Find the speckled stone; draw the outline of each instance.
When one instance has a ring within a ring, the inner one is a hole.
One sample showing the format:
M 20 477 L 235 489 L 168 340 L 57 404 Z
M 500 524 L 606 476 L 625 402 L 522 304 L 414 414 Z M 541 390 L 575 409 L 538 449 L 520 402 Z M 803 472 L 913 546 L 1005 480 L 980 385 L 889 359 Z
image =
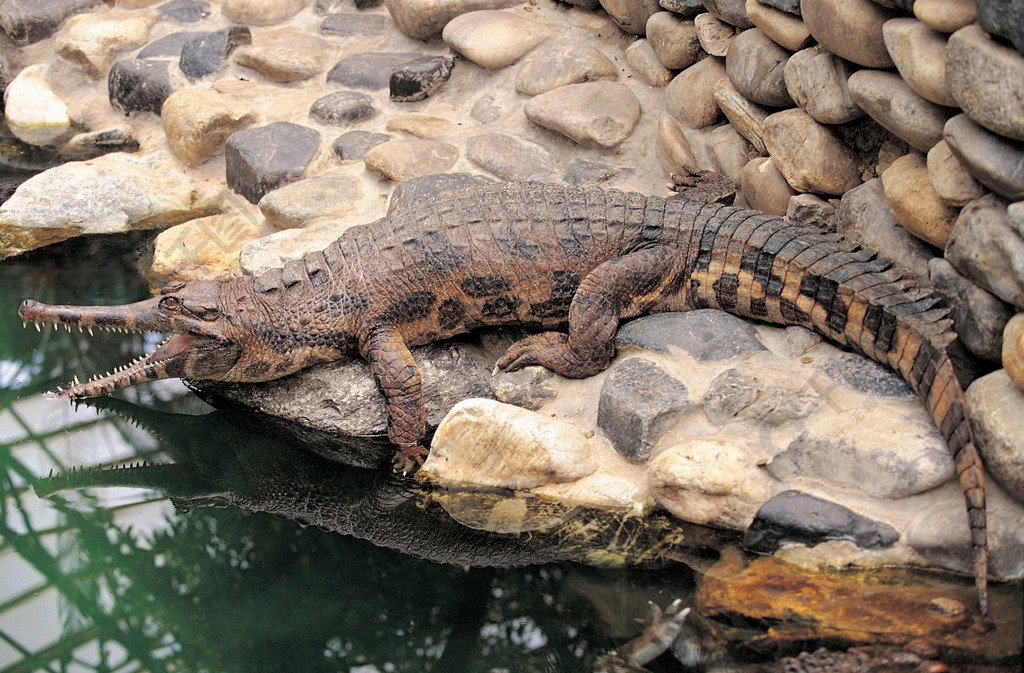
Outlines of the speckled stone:
M 672 79 L 672 72 L 661 63 L 647 39 L 641 38 L 631 43 L 626 49 L 624 53 L 626 61 L 651 87 L 662 87 Z
M 360 161 L 370 149 L 391 139 L 391 135 L 359 130 L 353 130 L 345 133 L 338 137 L 332 145 L 332 151 L 343 161 Z
M 437 173 L 423 176 L 404 181 L 396 185 L 392 193 L 388 206 L 387 217 L 403 217 L 402 213 L 416 213 L 418 205 L 428 198 L 438 194 L 476 185 L 493 184 L 493 180 L 484 176 L 465 173 Z
M 936 104 L 953 107 L 957 104 L 950 90 L 946 75 L 946 36 L 929 28 L 919 21 L 911 18 L 896 18 L 886 22 L 883 27 L 883 37 L 889 53 L 902 77 L 917 94 Z
M 213 157 L 223 153 L 229 135 L 254 123 L 257 118 L 256 112 L 244 102 L 234 97 L 203 89 L 185 89 L 170 95 L 164 103 L 161 112 L 163 130 L 174 155 L 187 166 L 196 167 Z
M 714 86 L 720 79 L 728 77 L 722 59 L 714 58 L 705 58 L 678 74 L 666 87 L 663 94 L 666 112 L 681 122 L 693 128 L 702 128 L 714 124 L 722 115 L 714 94 Z
M 516 92 L 534 96 L 560 86 L 601 79 L 616 78 L 618 74 L 616 66 L 597 50 L 589 46 L 577 46 L 563 49 L 549 48 L 538 48 L 522 59 L 515 81 Z
M 389 88 L 391 74 L 394 69 L 404 64 L 421 58 L 423 54 L 412 52 L 380 53 L 362 53 L 350 55 L 343 58 L 329 71 L 326 79 L 327 83 L 351 88 L 367 90 L 380 90 Z
M 363 160 L 368 170 L 376 172 L 391 180 L 398 182 L 436 173 L 442 173 L 450 168 L 458 157 L 458 151 L 454 146 L 440 141 L 415 138 L 391 140 L 374 147 L 365 154 Z
M 750 143 L 762 155 L 767 154 L 767 150 L 764 144 L 762 136 L 762 128 L 764 120 L 770 113 L 764 108 L 750 101 L 741 95 L 727 78 L 723 78 L 715 84 L 713 91 L 716 101 L 732 127 Z
M 842 124 L 862 116 L 864 112 L 855 101 L 849 90 L 848 81 L 853 69 L 848 63 L 820 46 L 816 46 L 794 53 L 786 64 L 784 74 L 787 90 L 795 103 L 816 121 L 825 124 Z
M 293 16 L 310 4 L 310 0 L 222 0 L 221 12 L 230 20 L 239 24 L 255 26 L 265 26 L 279 24 Z
M 954 206 L 962 206 L 974 199 L 983 196 L 985 192 L 984 188 L 974 179 L 962 163 L 952 151 L 944 139 L 937 144 L 927 153 L 927 164 L 929 179 L 937 194 L 947 203 Z
M 912 234 L 939 248 L 944 248 L 957 217 L 958 211 L 944 202 L 931 186 L 924 156 L 916 152 L 897 159 L 881 174 L 884 191 L 897 221 Z
M 694 22 L 700 46 L 704 51 L 713 56 L 723 57 L 727 55 L 729 46 L 737 32 L 737 28 L 721 20 L 710 13 L 705 13 L 695 16 Z
M 347 126 L 351 124 L 373 116 L 378 113 L 372 99 L 369 95 L 358 91 L 344 90 L 331 93 L 316 100 L 310 108 L 310 116 L 326 124 L 334 126 Z
M 792 51 L 797 51 L 811 46 L 814 40 L 806 26 L 800 17 L 762 3 L 757 0 L 746 0 L 746 13 L 751 22 L 773 41 L 785 49 Z
M 659 5 L 666 10 L 679 15 L 685 18 L 691 18 L 698 14 L 706 11 L 701 0 L 659 0 Z
M 163 20 L 173 21 L 179 23 L 194 23 L 210 17 L 211 12 L 210 3 L 200 0 L 172 0 L 157 7 L 158 16 Z
M 397 102 L 413 102 L 423 100 L 435 92 L 450 78 L 455 62 L 454 57 L 438 56 L 426 56 L 395 67 L 391 74 L 389 84 L 390 98 Z
M 800 222 L 823 231 L 836 231 L 836 208 L 833 203 L 813 194 L 803 193 L 791 196 L 785 215 L 787 219 Z
M 264 77 L 272 82 L 286 83 L 307 80 L 320 74 L 324 68 L 328 57 L 334 49 L 330 42 L 314 36 L 297 33 L 286 33 L 239 48 L 234 55 L 234 61 L 240 65 L 256 70 Z
M 1007 38 L 1018 51 L 1024 52 L 1024 2 L 1020 0 L 976 0 L 977 19 L 980 24 L 987 32 Z
M 648 19 L 661 9 L 657 0 L 598 0 L 601 6 L 620 29 L 629 34 L 643 36 Z
M 707 11 L 720 20 L 741 29 L 753 28 L 753 24 L 748 17 L 746 13 L 745 4 L 745 0 L 702 0 Z
M 103 14 L 84 14 L 71 17 L 54 38 L 55 51 L 63 58 L 82 67 L 88 77 L 98 79 L 105 75 L 114 59 L 121 53 L 139 48 L 146 44 L 151 29 L 158 18 L 153 14 L 128 12 L 112 12 Z
M 787 214 L 790 198 L 798 193 L 791 187 L 770 157 L 761 157 L 750 160 L 743 168 L 739 183 L 746 201 L 751 208 L 769 214 L 783 216 Z
M 381 36 L 385 34 L 389 23 L 386 16 L 371 14 L 340 13 L 327 15 L 320 25 L 321 32 L 331 35 L 348 36 L 356 35 L 371 36 Z
M 503 180 L 512 181 L 521 181 L 542 179 L 552 174 L 555 168 L 550 153 L 542 147 L 504 134 L 494 133 L 471 135 L 466 142 L 466 157 L 475 164 Z
M 226 163 L 226 179 L 228 187 L 240 194 L 252 203 L 257 203 L 267 193 L 285 184 L 302 178 L 308 166 L 320 149 L 320 134 L 313 129 L 288 122 L 276 122 L 265 126 L 235 132 L 228 138 L 225 149 Z
M 1007 214 L 1007 203 L 995 195 L 989 194 L 968 204 L 961 211 L 946 247 L 946 259 L 963 275 L 1004 301 L 1019 307 L 1024 307 L 1024 235 Z
M 647 21 L 646 36 L 659 61 L 667 68 L 677 70 L 685 69 L 696 62 L 701 56 L 701 50 L 695 24 L 691 21 L 684 20 L 672 12 L 657 12 Z
M 943 126 L 954 112 L 930 102 L 918 95 L 899 75 L 889 72 L 865 69 L 852 74 L 848 82 L 850 92 L 856 104 L 882 126 L 921 152 L 926 152 L 942 139 Z
M 812 546 L 828 540 L 851 540 L 860 548 L 882 548 L 891 546 L 900 539 L 899 532 L 886 523 L 867 517 L 834 502 L 795 490 L 787 490 L 773 497 L 760 508 L 744 535 L 743 546 L 753 551 L 763 553 L 772 553 L 786 544 L 798 543 Z
M 442 38 L 451 48 L 469 60 L 485 68 L 492 69 L 502 68 L 515 62 L 550 36 L 551 31 L 543 25 L 506 11 L 498 10 L 481 10 L 463 14 L 451 20 L 442 30 Z
M 19 45 L 31 44 L 49 37 L 59 29 L 64 20 L 71 16 L 84 12 L 100 4 L 100 0 L 48 0 L 44 2 L 37 0 L 7 0 L 0 4 L 0 29 L 14 42 Z
M 798 0 L 764 0 L 763 4 L 770 7 L 798 16 L 801 14 L 800 1 Z
M 886 21 L 899 15 L 898 11 L 883 7 L 869 0 L 801 0 L 801 11 L 803 20 L 813 37 L 830 52 L 859 65 L 874 68 L 890 68 L 893 64 L 884 43 L 882 27 Z
M 749 322 L 721 311 L 706 309 L 677 313 L 664 313 L 645 316 L 629 322 L 618 329 L 615 341 L 617 349 L 623 350 L 633 347 L 669 353 L 671 349 L 679 349 L 699 362 L 719 362 L 744 353 L 754 353 L 767 350 L 757 337 L 757 331 Z
M 121 59 L 113 63 L 108 74 L 108 88 L 109 98 L 112 106 L 127 115 L 134 112 L 149 111 L 159 114 L 164 102 L 174 91 L 171 79 L 168 61 L 153 60 Z
M 787 90 L 784 76 L 785 66 L 791 54 L 768 38 L 760 29 L 752 28 L 737 35 L 731 43 L 726 60 L 726 69 L 729 79 L 742 95 L 755 103 L 772 107 L 790 107 L 794 103 Z
M 598 81 L 560 87 L 536 96 L 527 102 L 523 109 L 527 118 L 540 126 L 558 132 L 584 147 L 614 148 L 630 136 L 640 117 L 640 103 L 627 86 L 617 83 Z
M 861 183 L 860 176 L 856 168 L 856 157 L 828 128 L 814 121 L 809 115 L 798 108 L 769 115 L 763 125 L 763 136 L 765 144 L 777 167 L 794 189 L 801 191 L 840 195 Z
M 151 42 L 136 54 L 136 59 L 168 59 L 176 62 L 180 59 L 181 53 L 185 43 L 205 33 L 201 31 L 178 31 L 170 34 Z
M 956 102 L 973 121 L 994 132 L 1013 139 L 1024 140 L 1024 68 L 1024 55 L 1016 50 L 998 43 L 987 35 L 980 26 L 975 24 L 959 30 L 950 36 L 946 52 L 946 71 L 950 89 Z
M 299 227 L 319 218 L 340 218 L 355 211 L 361 194 L 359 181 L 341 169 L 337 169 L 321 175 L 297 181 L 283 186 L 264 195 L 258 203 L 261 212 L 273 226 L 284 229 Z
M 955 331 L 969 351 L 987 360 L 999 362 L 1002 356 L 1003 331 L 1013 314 L 1011 307 L 968 279 L 959 274 L 945 258 L 934 258 L 928 265 L 929 279 L 937 292 L 946 299 L 946 304 L 950 307 Z
M 962 114 L 949 119 L 943 130 L 943 137 L 952 151 L 972 176 L 990 189 L 1012 200 L 1024 199 L 1024 144 L 1007 139 L 992 133 L 975 124 L 966 115 Z
M 222 30 L 201 34 L 185 42 L 182 48 L 179 64 L 182 72 L 192 81 L 221 70 L 227 58 L 237 47 L 251 43 L 251 32 L 247 26 L 233 26 Z

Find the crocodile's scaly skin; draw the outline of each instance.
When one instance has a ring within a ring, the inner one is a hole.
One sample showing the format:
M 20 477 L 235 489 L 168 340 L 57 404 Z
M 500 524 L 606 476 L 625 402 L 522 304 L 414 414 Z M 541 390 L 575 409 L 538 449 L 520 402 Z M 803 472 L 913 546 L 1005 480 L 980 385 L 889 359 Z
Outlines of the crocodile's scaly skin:
M 946 349 L 956 336 L 937 298 L 869 251 L 778 217 L 683 197 L 668 199 L 597 189 L 526 183 L 476 186 L 423 201 L 416 213 L 350 229 L 327 248 L 257 277 L 242 278 L 216 287 L 198 282 L 166 289 L 159 309 L 202 318 L 205 331 L 221 320 L 223 341 L 233 347 L 213 365 L 215 348 L 110 377 L 97 384 L 76 384 L 62 393 L 70 397 L 96 394 L 141 380 L 171 376 L 240 381 L 269 380 L 355 351 L 366 358 L 386 397 L 390 439 L 398 448 L 396 467 L 413 470 L 423 459 L 424 415 L 419 373 L 409 348 L 487 325 L 516 324 L 549 330 L 568 324 L 568 332 L 540 332 L 512 346 L 498 364 L 506 370 L 538 363 L 568 377 L 586 377 L 604 369 L 614 353 L 613 340 L 620 320 L 649 312 L 712 308 L 769 322 L 805 326 L 899 371 L 924 401 L 952 452 L 967 505 L 974 555 L 974 568 L 984 609 L 987 556 L 983 471 L 965 411 L 964 396 Z M 74 307 L 44 307 L 26 301 L 22 318 L 90 324 Z M 151 329 L 129 317 L 127 326 Z M 201 342 L 192 341 L 185 351 L 197 350 Z

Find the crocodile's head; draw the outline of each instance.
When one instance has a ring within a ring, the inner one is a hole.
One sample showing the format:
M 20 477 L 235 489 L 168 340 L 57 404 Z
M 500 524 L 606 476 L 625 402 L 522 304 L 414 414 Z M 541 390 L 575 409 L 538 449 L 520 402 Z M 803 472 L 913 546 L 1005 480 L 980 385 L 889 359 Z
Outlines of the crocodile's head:
M 170 335 L 157 349 L 112 372 L 95 376 L 83 384 L 75 377 L 73 384 L 55 391 L 60 397 L 74 399 L 101 395 L 142 382 L 168 378 L 212 379 L 225 381 L 256 380 L 245 376 L 245 371 L 253 371 L 250 352 L 260 351 L 249 347 L 256 339 L 246 320 L 239 320 L 237 301 L 227 284 L 216 282 L 171 283 L 156 297 L 135 303 L 118 306 L 84 306 L 48 305 L 26 299 L 19 308 L 19 315 L 25 323 L 63 325 L 68 329 L 75 327 L 92 333 L 95 328 L 123 332 L 156 332 Z

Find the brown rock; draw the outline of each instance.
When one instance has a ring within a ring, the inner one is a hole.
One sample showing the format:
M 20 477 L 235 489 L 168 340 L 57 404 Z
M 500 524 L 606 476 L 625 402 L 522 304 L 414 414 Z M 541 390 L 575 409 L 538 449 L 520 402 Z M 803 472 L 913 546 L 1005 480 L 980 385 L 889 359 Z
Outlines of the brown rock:
M 747 15 L 751 22 L 777 44 L 791 51 L 796 51 L 809 47 L 814 41 L 808 29 L 800 17 L 780 10 L 755 0 L 746 0 L 746 9 Z
M 662 9 L 656 0 L 600 0 L 600 5 L 612 19 L 624 32 L 635 35 L 644 35 L 646 25 L 650 17 Z
M 800 5 L 803 20 L 810 32 L 818 42 L 830 52 L 865 67 L 886 68 L 894 66 L 884 43 L 882 28 L 885 22 L 900 14 L 895 10 L 887 8 L 868 0 L 803 0 Z
M 70 18 L 55 38 L 54 45 L 56 51 L 62 58 L 82 66 L 88 76 L 95 79 L 105 76 L 117 54 L 139 48 L 146 43 L 151 29 L 158 17 L 151 12 L 112 12 L 105 13 L 81 14 Z
M 742 169 L 750 160 L 759 155 L 753 146 L 745 139 L 729 124 L 724 124 L 708 134 L 707 146 L 714 163 L 715 171 L 726 176 L 736 184 L 740 183 Z
M 898 222 L 911 233 L 923 240 L 939 248 L 945 247 L 957 218 L 958 210 L 947 205 L 932 188 L 924 156 L 913 152 L 893 162 L 881 175 L 884 191 Z
M 672 79 L 672 72 L 661 63 L 647 39 L 641 38 L 631 43 L 625 50 L 624 55 L 627 62 L 647 83 L 654 87 L 662 87 Z
M 1008 376 L 1018 388 L 1024 390 L 1024 314 L 1017 314 L 1007 324 L 1004 330 L 1002 353 L 1002 362 Z
M 695 16 L 694 22 L 700 44 L 703 50 L 713 56 L 725 57 L 728 52 L 729 45 L 737 32 L 735 27 L 717 18 L 710 13 L 705 13 Z
M 629 88 L 619 83 L 597 81 L 560 87 L 536 96 L 525 104 L 523 111 L 527 118 L 540 126 L 558 132 L 584 147 L 609 149 L 615 147 L 629 137 L 639 120 L 641 110 L 639 101 Z
M 934 103 L 946 106 L 955 106 L 957 103 L 950 91 L 946 75 L 946 36 L 931 29 L 919 21 L 909 18 L 896 18 L 886 22 L 883 27 L 883 37 L 888 51 L 900 74 L 916 93 Z
M 617 79 L 618 72 L 614 64 L 592 46 L 578 46 L 566 49 L 537 49 L 522 59 L 516 79 L 516 89 L 519 93 L 534 96 L 560 86 L 601 79 Z
M 677 75 L 665 88 L 664 97 L 666 111 L 675 118 L 693 128 L 701 128 L 712 125 L 720 118 L 721 112 L 714 95 L 714 86 L 721 79 L 727 77 L 726 69 L 722 61 L 716 58 L 705 58 Z
M 1012 48 L 996 42 L 979 25 L 975 24 L 959 30 L 950 36 L 946 52 L 946 71 L 950 89 L 956 102 L 973 121 L 996 133 L 1013 139 L 1024 140 L 1024 55 Z
M 741 29 L 747 29 L 753 26 L 746 14 L 745 4 L 745 0 L 703 0 L 704 7 L 713 15 L 720 20 Z
M 774 107 L 785 107 L 792 106 L 793 102 L 786 88 L 784 72 L 790 53 L 775 43 L 759 29 L 753 28 L 738 34 L 731 43 L 726 59 L 726 70 L 730 80 L 739 92 L 752 101 L 759 104 Z
M 926 152 L 942 139 L 944 123 L 953 115 L 953 111 L 930 102 L 917 94 L 900 76 L 893 73 L 874 70 L 861 70 L 850 76 L 848 85 L 855 102 L 879 124 L 916 149 Z
M 333 53 L 333 45 L 324 39 L 300 33 L 285 33 L 241 47 L 234 52 L 234 61 L 241 65 L 258 71 L 268 80 L 283 83 L 306 80 L 315 76 L 322 72 L 327 58 Z
M 975 22 L 977 17 L 975 0 L 915 0 L 913 7 L 913 12 L 916 18 L 926 25 L 934 30 L 945 33 L 950 33 Z
M 861 183 L 860 175 L 856 168 L 857 156 L 826 127 L 816 122 L 801 109 L 792 109 L 773 114 L 766 118 L 763 127 L 764 142 L 777 167 L 792 187 L 798 191 L 813 192 L 839 195 Z
M 927 165 L 929 178 L 935 191 L 944 201 L 953 206 L 962 206 L 975 199 L 984 195 L 985 190 L 971 175 L 963 164 L 952 151 L 944 139 L 938 143 L 927 152 Z
M 776 167 L 771 157 L 752 159 L 743 167 L 739 183 L 744 196 L 749 206 L 754 209 L 768 214 L 782 216 L 787 214 L 790 198 L 798 193 L 791 187 L 782 174 Z
M 728 78 L 717 81 L 712 92 L 720 108 L 734 129 L 748 141 L 752 144 L 759 154 L 767 154 L 762 135 L 763 122 L 770 112 L 750 101 L 737 91 Z
M 702 55 L 696 27 L 693 21 L 682 20 L 678 15 L 672 12 L 657 12 L 648 19 L 646 30 L 646 37 L 659 60 L 667 69 L 682 70 L 696 63 Z
M 817 122 L 825 124 L 839 124 L 851 121 L 863 115 L 864 111 L 856 104 L 849 90 L 848 81 L 853 69 L 849 63 L 818 45 L 793 54 L 786 64 L 784 75 L 788 92 L 794 101 Z
M 256 113 L 244 103 L 234 97 L 203 89 L 186 89 L 173 93 L 164 103 L 161 116 L 163 128 L 172 151 L 180 161 L 191 168 L 198 166 L 213 157 L 223 153 L 226 140 L 233 133 L 254 123 L 257 119 Z
M 226 281 L 243 275 L 238 260 L 240 251 L 246 243 L 259 237 L 264 233 L 251 215 L 232 210 L 216 215 L 196 219 L 167 229 L 156 238 L 153 259 L 149 273 L 155 282 L 211 280 Z
M 363 158 L 367 169 L 381 174 L 389 179 L 397 182 L 432 174 L 445 172 L 454 164 L 458 157 L 458 151 L 454 146 L 440 141 L 414 138 L 391 140 L 376 146 L 369 150 Z
M 659 162 L 668 175 L 677 174 L 684 174 L 688 172 L 688 167 L 696 167 L 696 162 L 684 135 L 677 122 L 671 116 L 663 115 L 659 121 L 656 149 Z

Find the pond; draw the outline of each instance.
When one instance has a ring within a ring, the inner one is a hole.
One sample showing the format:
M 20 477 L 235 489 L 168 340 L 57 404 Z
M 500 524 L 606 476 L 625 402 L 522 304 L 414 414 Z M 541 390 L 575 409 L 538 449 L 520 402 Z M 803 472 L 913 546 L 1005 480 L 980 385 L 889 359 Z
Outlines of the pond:
M 427 501 L 404 503 L 400 515 L 372 509 L 380 478 L 371 471 L 335 466 L 208 406 L 177 380 L 140 385 L 75 407 L 45 394 L 74 377 L 107 371 L 154 347 L 159 337 L 24 329 L 15 312 L 22 297 L 53 303 L 112 304 L 148 297 L 149 287 L 137 269 L 149 242 L 147 234 L 75 240 L 0 264 L 0 477 L 4 494 L 0 539 L 0 671 L 356 671 L 360 673 L 411 671 L 585 671 L 601 655 L 639 634 L 650 620 L 649 600 L 663 608 L 676 599 L 693 606 L 700 576 L 671 549 L 638 562 L 641 568 L 599 568 L 555 560 L 581 556 L 570 537 L 504 536 L 464 530 Z M 669 652 L 645 666 L 652 671 L 761 669 L 757 661 L 828 645 L 842 649 L 850 642 L 803 624 L 803 635 L 773 644 L 764 632 L 783 625 L 689 619 Z M 1019 670 L 1019 618 L 1000 615 L 992 651 L 1001 652 L 992 670 Z M 1020 611 L 1020 586 L 994 589 L 994 606 Z M 110 472 L 80 472 L 35 483 L 37 478 L 81 466 L 121 467 Z M 936 578 L 971 596 L 970 580 Z M 672 530 L 691 541 L 702 533 Z M 892 652 L 872 654 L 899 663 Z

